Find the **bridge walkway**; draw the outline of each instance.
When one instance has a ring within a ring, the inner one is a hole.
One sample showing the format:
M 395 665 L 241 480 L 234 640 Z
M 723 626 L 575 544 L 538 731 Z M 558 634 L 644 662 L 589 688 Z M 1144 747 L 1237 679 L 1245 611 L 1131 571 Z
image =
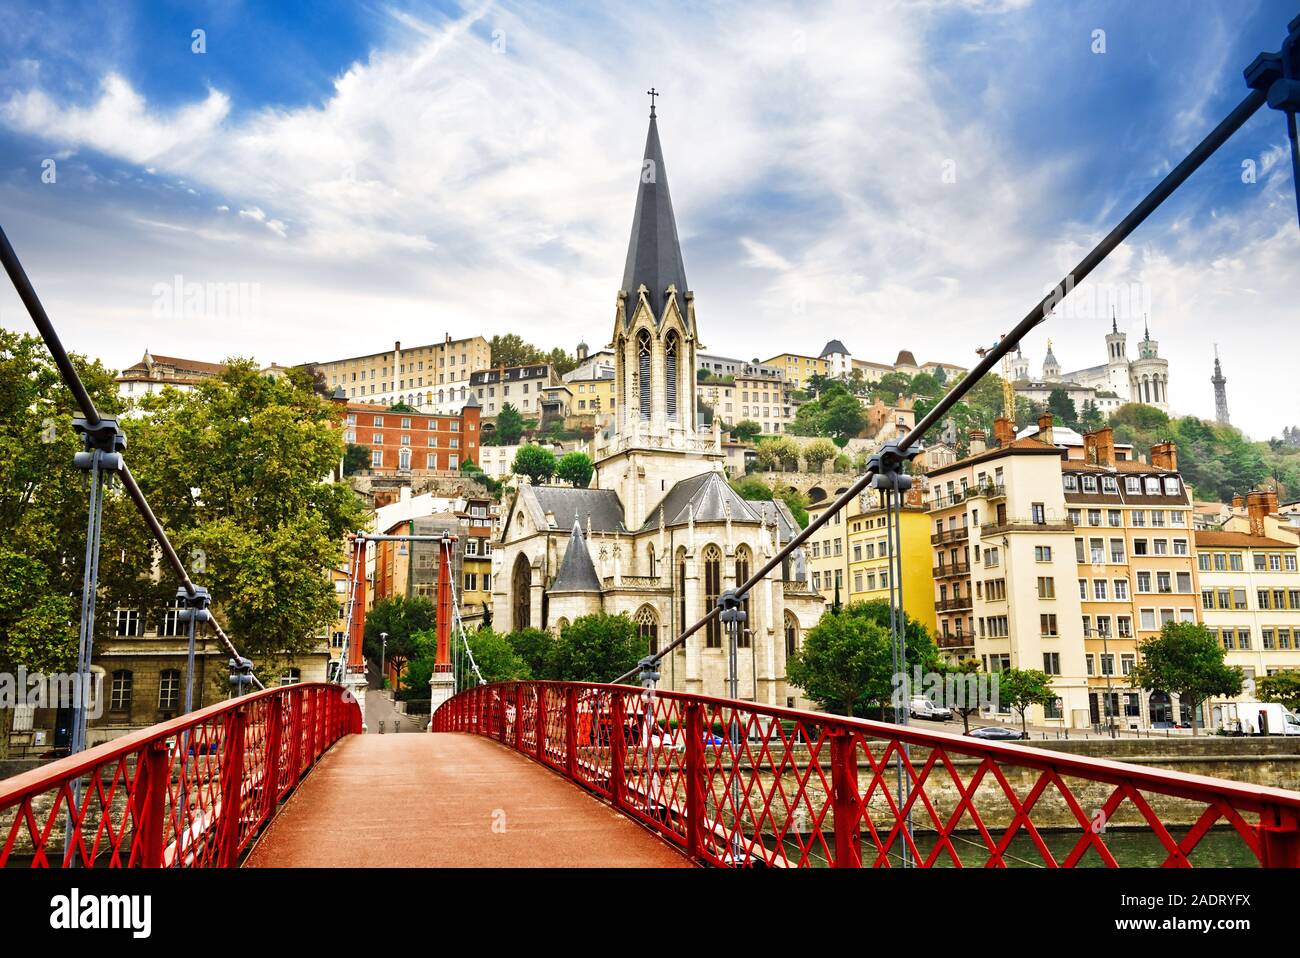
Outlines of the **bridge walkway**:
M 244 867 L 689 867 L 689 861 L 669 845 L 602 802 L 525 757 L 488 739 L 465 734 L 350 735 L 333 748 L 290 798 L 247 856 Z

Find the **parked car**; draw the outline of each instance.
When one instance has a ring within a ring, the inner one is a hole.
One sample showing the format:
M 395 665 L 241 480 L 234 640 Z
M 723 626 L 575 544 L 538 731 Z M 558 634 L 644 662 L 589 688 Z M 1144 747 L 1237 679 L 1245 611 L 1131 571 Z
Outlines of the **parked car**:
M 952 719 L 952 711 L 945 707 L 938 705 L 923 697 L 912 698 L 909 707 L 909 714 L 914 718 L 944 721 Z
M 970 730 L 969 736 L 990 741 L 1027 739 L 1028 735 L 1020 730 L 1006 726 L 990 726 L 978 727 Z

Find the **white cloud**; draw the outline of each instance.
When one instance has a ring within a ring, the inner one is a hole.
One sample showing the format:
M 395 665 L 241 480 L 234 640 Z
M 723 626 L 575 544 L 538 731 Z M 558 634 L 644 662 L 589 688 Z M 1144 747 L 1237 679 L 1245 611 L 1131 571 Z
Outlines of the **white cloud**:
M 997 120 L 1016 108 L 1014 97 L 1028 54 L 998 39 L 989 58 L 988 117 L 958 113 L 932 62 L 934 19 L 956 5 L 990 23 L 1022 2 L 938 2 L 877 7 L 844 2 L 798 11 L 760 6 L 695 8 L 668 16 L 632 3 L 597 13 L 508 5 L 476 8 L 453 20 L 432 21 L 392 10 L 392 31 L 367 57 L 344 70 L 323 102 L 248 110 L 217 89 L 178 109 L 157 108 L 113 72 L 87 104 L 57 99 L 34 80 L 0 104 L 0 122 L 66 149 L 96 150 L 219 200 L 127 216 L 132 234 L 109 268 L 88 255 L 58 294 L 67 311 L 70 340 L 117 363 L 133 361 L 145 340 L 198 356 L 245 352 L 282 363 L 368 352 L 388 343 L 513 330 L 549 345 L 605 341 L 621 271 L 645 122 L 644 89 L 657 84 L 666 164 L 705 340 L 711 350 L 745 355 L 816 349 L 836 337 L 863 358 L 883 360 L 908 347 L 921 358 L 963 363 L 1015 322 L 1123 211 L 1075 210 L 1058 185 L 1073 174 L 1067 150 L 1007 141 Z M 1262 157 L 1258 199 L 1238 212 L 1144 229 L 1097 274 L 1101 283 L 1145 282 L 1156 294 L 1152 327 L 1173 359 L 1174 402 L 1183 410 L 1212 414 L 1205 359 L 1217 337 L 1230 375 L 1243 312 L 1282 338 L 1297 288 L 1293 210 L 1283 208 L 1290 166 L 1271 150 Z M 176 273 L 262 284 L 265 321 L 250 328 L 149 329 L 147 290 Z M 1241 420 L 1276 433 L 1295 410 L 1277 410 L 1257 383 L 1285 380 L 1290 349 L 1260 357 L 1229 386 Z M 1026 351 L 1035 352 L 1049 333 L 1068 367 L 1100 363 L 1105 322 L 1044 329 Z M 1191 136 L 1202 126 L 1212 83 L 1199 81 L 1169 137 Z M 1178 155 L 1134 157 L 1135 176 Z M 123 212 L 107 205 L 95 211 L 101 229 Z M 1203 74 L 1223 71 L 1209 52 L 1195 61 Z M 984 49 L 978 35 L 962 38 L 970 50 Z

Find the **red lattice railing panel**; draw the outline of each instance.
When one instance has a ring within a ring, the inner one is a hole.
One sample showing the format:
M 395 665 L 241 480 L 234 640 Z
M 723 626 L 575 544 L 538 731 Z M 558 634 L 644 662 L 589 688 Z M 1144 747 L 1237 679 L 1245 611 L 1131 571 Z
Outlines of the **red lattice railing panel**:
M 1300 867 L 1300 793 L 839 716 L 630 687 L 573 683 L 515 682 L 468 689 L 442 705 L 432 717 L 432 731 L 485 734 L 531 757 L 613 804 L 702 863 L 725 867 L 1089 867 L 1229 865 Z
M 361 730 L 360 707 L 341 686 L 312 683 L 268 689 L 225 702 L 137 732 L 0 782 L 0 867 L 232 867 L 273 815 L 279 803 L 337 740 Z

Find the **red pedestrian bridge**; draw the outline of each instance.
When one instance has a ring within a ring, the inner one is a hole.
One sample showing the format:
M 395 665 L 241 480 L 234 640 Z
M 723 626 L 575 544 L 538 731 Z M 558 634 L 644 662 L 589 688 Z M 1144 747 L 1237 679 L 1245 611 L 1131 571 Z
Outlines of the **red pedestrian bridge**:
M 0 783 L 0 867 L 452 866 L 573 865 L 765 867 L 1053 867 L 1245 863 L 1269 867 L 1300 867 L 1300 793 L 858 719 L 619 685 L 522 682 L 481 686 L 460 693 L 435 711 L 430 734 L 361 735 L 361 711 L 341 685 L 303 684 L 253 693 L 131 734 Z

